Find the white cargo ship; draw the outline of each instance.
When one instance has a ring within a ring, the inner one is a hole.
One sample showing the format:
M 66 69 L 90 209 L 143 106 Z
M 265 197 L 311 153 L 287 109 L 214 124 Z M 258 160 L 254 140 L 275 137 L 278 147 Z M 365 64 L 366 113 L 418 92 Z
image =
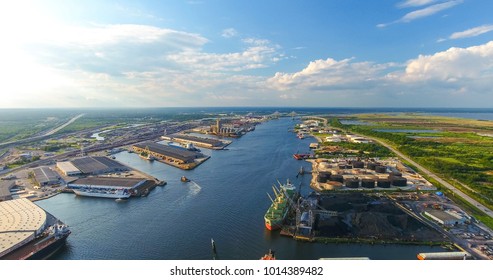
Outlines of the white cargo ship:
M 118 199 L 119 198 L 123 199 L 124 198 L 128 198 L 132 195 L 131 194 L 127 189 L 112 189 L 90 188 L 82 188 L 76 189 L 74 188 L 73 190 L 76 195 L 83 196 L 95 197 L 110 198 Z

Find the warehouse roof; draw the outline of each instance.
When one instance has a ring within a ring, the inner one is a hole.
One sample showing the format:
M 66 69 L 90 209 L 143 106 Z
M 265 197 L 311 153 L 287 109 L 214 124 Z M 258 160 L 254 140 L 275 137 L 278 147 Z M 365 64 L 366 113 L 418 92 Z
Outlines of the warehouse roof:
M 187 162 L 193 161 L 200 153 L 195 152 L 180 148 L 167 145 L 164 145 L 152 142 L 145 142 L 147 143 L 138 144 L 134 145 L 139 148 L 144 149 L 148 148 L 150 151 L 170 157 L 178 159 Z
M 200 142 L 212 145 L 213 146 L 219 146 L 224 144 L 224 143 L 218 140 L 214 139 L 199 137 L 187 135 L 179 134 L 175 134 L 170 137 L 172 137 L 176 139 L 188 140 L 191 141 Z
M 78 158 L 71 161 L 73 165 L 77 168 L 83 173 L 88 174 L 106 172 L 110 172 L 118 170 L 124 170 L 128 168 L 123 165 L 106 157 L 81 157 L 83 158 Z
M 58 181 L 59 179 L 59 175 L 48 167 L 44 166 L 33 169 L 34 174 L 36 179 L 40 184 Z
M 436 218 L 440 219 L 442 221 L 455 221 L 459 220 L 458 218 L 444 211 L 438 210 L 427 210 L 426 213 L 435 217 Z
M 81 172 L 78 168 L 74 166 L 74 164 L 68 161 L 63 161 L 65 162 L 57 162 L 57 167 L 61 170 L 66 173 L 79 173 Z

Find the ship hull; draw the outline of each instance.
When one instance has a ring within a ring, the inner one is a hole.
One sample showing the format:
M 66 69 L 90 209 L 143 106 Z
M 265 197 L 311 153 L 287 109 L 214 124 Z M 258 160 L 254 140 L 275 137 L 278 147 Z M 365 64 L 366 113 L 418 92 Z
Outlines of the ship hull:
M 53 242 L 53 243 L 46 247 L 38 251 L 32 255 L 27 258 L 27 259 L 32 260 L 44 260 L 49 258 L 55 254 L 61 249 L 65 246 L 67 237 L 68 237 L 68 234 L 64 236 Z
M 116 199 L 120 198 L 123 199 L 128 198 L 132 195 L 129 193 L 125 194 L 115 193 L 110 193 L 94 192 L 90 192 L 73 189 L 73 190 L 76 195 L 83 196 L 92 197 L 109 198 Z
M 281 223 L 273 223 L 269 221 L 266 221 L 265 223 L 265 227 L 270 231 L 272 231 L 279 230 L 281 227 Z

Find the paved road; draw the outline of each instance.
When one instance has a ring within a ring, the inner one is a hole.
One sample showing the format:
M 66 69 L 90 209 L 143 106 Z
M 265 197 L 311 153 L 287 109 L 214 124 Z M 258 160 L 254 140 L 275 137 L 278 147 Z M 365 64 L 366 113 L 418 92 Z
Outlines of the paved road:
M 367 137 L 377 142 L 386 147 L 405 160 L 406 160 L 418 168 L 421 172 L 434 179 L 453 192 L 454 194 L 459 196 L 476 207 L 482 211 L 487 215 L 493 218 L 493 212 L 486 207 L 458 189 L 449 183 L 439 177 L 421 165 L 417 163 L 407 156 L 403 154 L 386 143 L 378 139 L 370 137 Z
M 83 113 L 74 117 L 67 122 L 60 126 L 44 134 L 43 136 L 47 136 L 52 135 L 56 133 L 64 128 L 74 122 L 81 117 L 85 115 Z

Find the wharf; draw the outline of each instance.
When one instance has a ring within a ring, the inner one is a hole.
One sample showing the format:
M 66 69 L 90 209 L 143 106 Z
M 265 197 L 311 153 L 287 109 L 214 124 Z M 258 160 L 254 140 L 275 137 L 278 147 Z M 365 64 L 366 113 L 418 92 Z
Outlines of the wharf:
M 143 143 L 137 144 L 132 147 L 135 152 L 140 154 L 144 153 L 153 157 L 154 159 L 166 164 L 182 169 L 187 170 L 193 169 L 205 161 L 210 157 L 200 153 L 192 151 L 187 150 L 182 148 L 174 147 L 157 143 L 151 142 L 145 142 Z
M 232 143 L 232 141 L 215 139 L 200 137 L 182 134 L 176 134 L 168 136 L 162 136 L 161 139 L 175 142 L 186 145 L 190 143 L 198 147 L 210 149 L 215 150 L 222 150 L 227 146 Z
M 133 192 L 132 196 L 146 196 L 156 187 L 158 183 L 154 180 L 146 180 L 146 182 L 135 189 L 134 194 Z

